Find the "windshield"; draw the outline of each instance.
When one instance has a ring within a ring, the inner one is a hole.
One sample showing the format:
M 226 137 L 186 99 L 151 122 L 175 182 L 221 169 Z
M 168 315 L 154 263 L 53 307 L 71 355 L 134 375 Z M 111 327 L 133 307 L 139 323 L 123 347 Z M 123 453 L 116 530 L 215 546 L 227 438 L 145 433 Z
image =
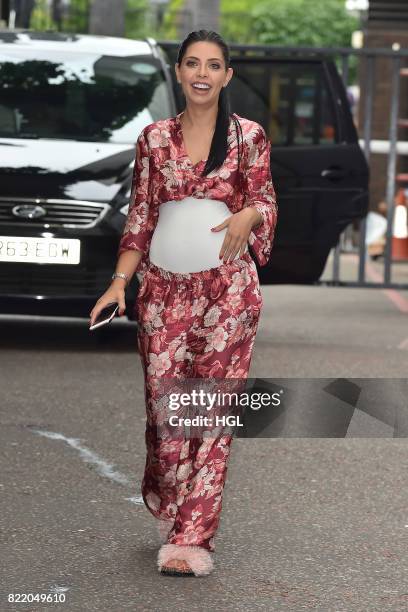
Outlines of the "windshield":
M 35 51 L 35 59 L 29 59 L 27 51 L 20 50 L 0 51 L 0 136 L 14 138 L 38 138 L 84 140 L 118 143 L 134 143 L 142 127 L 159 119 L 169 117 L 172 113 L 168 89 L 160 63 L 150 56 L 130 56 L 122 57 L 99 55 L 88 53 L 55 53 Z

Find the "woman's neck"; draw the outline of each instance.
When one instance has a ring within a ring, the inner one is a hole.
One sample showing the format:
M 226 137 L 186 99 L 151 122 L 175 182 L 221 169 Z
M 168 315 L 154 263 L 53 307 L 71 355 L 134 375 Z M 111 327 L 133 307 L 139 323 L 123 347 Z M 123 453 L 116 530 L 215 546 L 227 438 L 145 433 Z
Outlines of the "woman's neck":
M 216 125 L 218 110 L 218 106 L 206 108 L 187 106 L 186 107 L 183 113 L 183 117 L 182 121 L 184 126 L 188 128 L 194 128 L 206 130 L 210 127 L 214 130 Z

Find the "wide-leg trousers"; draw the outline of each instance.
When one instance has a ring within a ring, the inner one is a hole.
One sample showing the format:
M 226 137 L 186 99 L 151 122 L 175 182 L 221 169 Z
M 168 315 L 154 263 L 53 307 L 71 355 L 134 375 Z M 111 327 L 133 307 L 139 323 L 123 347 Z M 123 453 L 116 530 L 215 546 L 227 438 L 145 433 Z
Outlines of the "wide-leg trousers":
M 219 524 L 223 493 L 232 438 L 230 434 L 207 438 L 186 438 L 162 439 L 158 434 L 158 420 L 163 417 L 163 410 L 158 407 L 160 386 L 166 378 L 180 379 L 215 378 L 223 379 L 234 378 L 243 380 L 247 378 L 260 314 L 263 302 L 256 265 L 248 251 L 240 257 L 212 269 L 189 273 L 175 273 L 159 267 L 149 260 L 138 293 L 135 313 L 138 326 L 138 346 L 144 372 L 146 411 L 146 461 L 142 487 L 142 494 L 146 507 L 157 519 L 168 521 L 171 527 L 166 543 L 181 545 L 195 545 L 214 551 L 214 537 Z

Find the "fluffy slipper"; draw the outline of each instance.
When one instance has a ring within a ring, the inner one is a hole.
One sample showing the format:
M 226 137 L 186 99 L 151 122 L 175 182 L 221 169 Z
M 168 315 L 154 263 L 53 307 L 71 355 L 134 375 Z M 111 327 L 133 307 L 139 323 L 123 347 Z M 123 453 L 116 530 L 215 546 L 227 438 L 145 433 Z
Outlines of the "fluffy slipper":
M 172 528 L 174 524 L 174 521 L 170 521 L 158 520 L 157 524 L 157 528 L 159 535 L 161 543 L 163 544 L 167 543 L 167 541 L 168 535 Z
M 199 546 L 181 546 L 173 544 L 163 544 L 159 551 L 158 558 L 158 568 L 161 573 L 167 573 L 173 575 L 191 575 L 200 576 L 210 574 L 213 569 L 213 560 L 209 551 Z M 171 568 L 166 568 L 166 563 L 172 559 L 183 560 L 188 564 L 191 569 L 191 573 Z

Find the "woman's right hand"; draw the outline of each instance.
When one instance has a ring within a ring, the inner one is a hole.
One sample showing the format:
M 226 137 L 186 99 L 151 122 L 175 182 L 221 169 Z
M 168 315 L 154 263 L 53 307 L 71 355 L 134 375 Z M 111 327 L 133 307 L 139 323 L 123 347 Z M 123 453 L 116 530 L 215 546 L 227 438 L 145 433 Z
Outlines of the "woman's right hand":
M 100 312 L 109 304 L 116 301 L 119 305 L 118 316 L 122 316 L 124 313 L 126 308 L 125 299 L 125 287 L 123 279 L 115 279 L 107 290 L 97 301 L 90 313 L 90 326 L 92 326 Z

